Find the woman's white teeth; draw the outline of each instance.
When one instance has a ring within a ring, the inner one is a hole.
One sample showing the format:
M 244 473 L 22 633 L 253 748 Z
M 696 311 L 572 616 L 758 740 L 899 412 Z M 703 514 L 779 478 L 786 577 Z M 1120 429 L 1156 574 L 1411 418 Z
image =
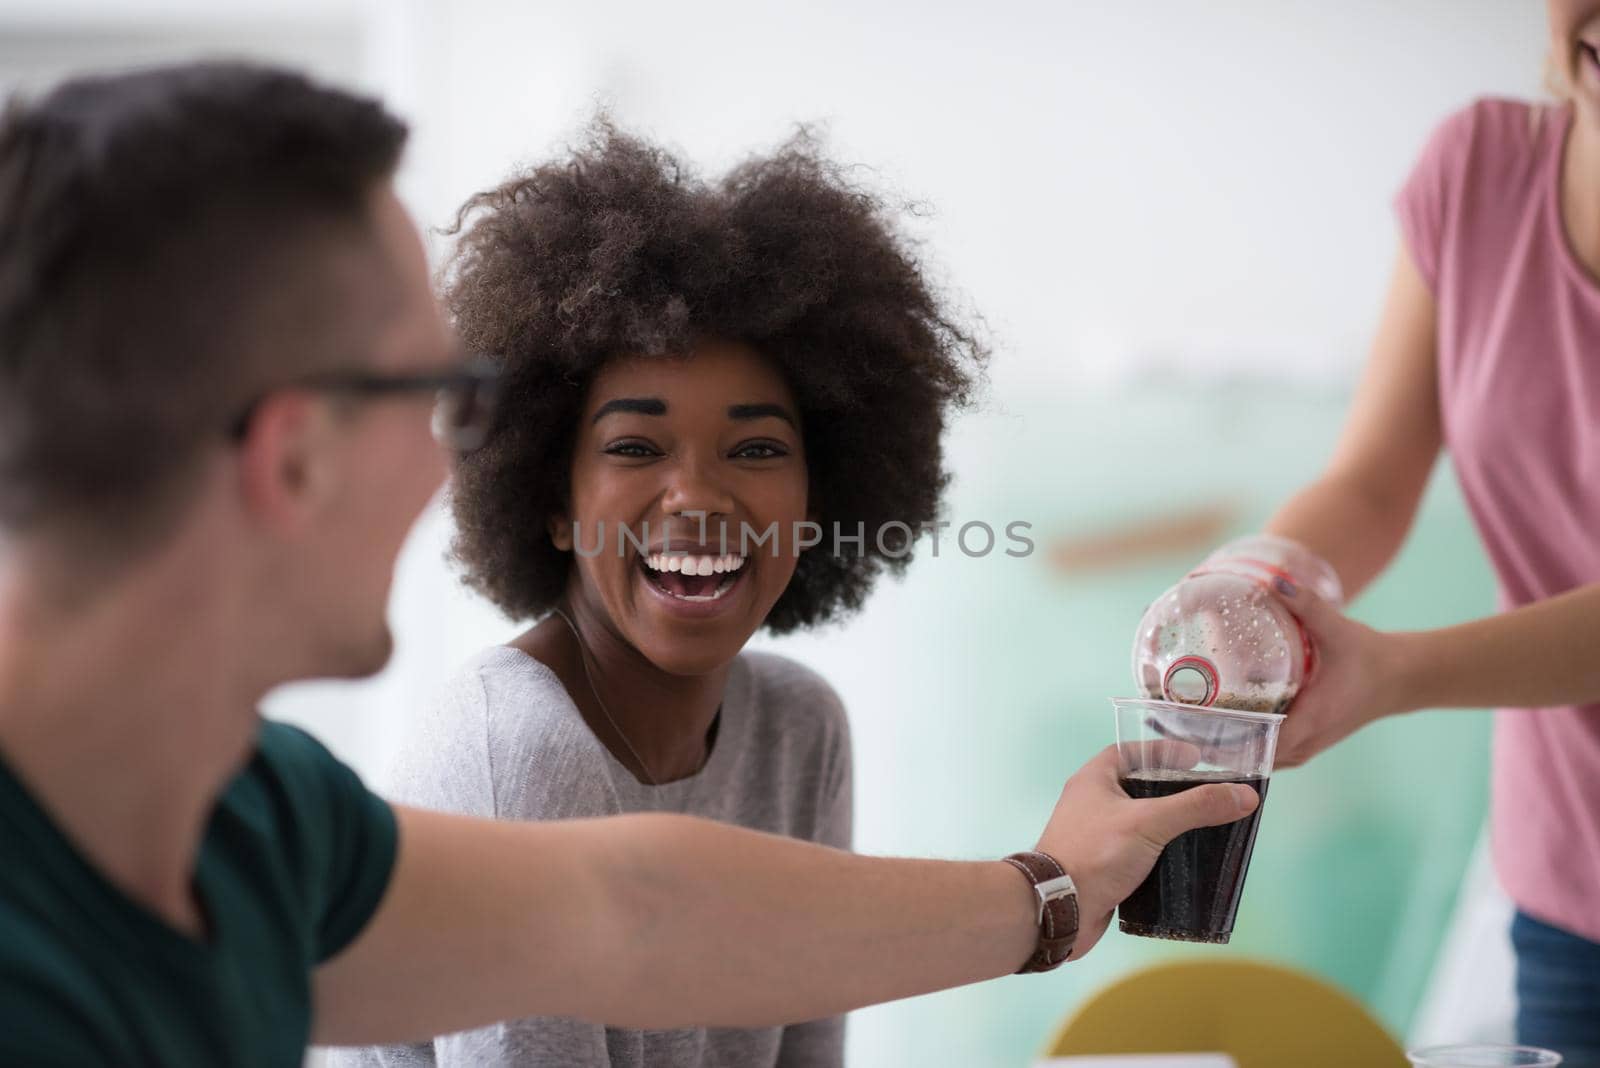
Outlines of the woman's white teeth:
M 689 555 L 670 553 L 659 553 L 646 556 L 646 565 L 657 572 L 675 572 L 693 576 L 704 576 L 737 571 L 745 564 L 745 556 L 732 554 L 723 556 L 703 555 Z

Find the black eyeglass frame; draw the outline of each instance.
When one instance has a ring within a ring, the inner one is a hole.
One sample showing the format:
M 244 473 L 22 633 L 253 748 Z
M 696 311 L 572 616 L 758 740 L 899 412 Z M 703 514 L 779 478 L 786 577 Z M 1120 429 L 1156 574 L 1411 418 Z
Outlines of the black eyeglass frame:
M 463 365 L 447 371 L 405 374 L 357 370 L 333 371 L 308 375 L 270 388 L 246 405 L 228 426 L 230 440 L 238 441 L 244 438 L 259 406 L 275 391 L 298 389 L 371 398 L 426 392 L 437 393 L 442 407 L 448 398 L 462 398 L 477 413 L 469 425 L 443 424 L 436 416 L 433 429 L 440 442 L 466 452 L 477 447 L 487 435 L 497 404 L 502 371 L 497 363 L 486 357 L 475 357 Z

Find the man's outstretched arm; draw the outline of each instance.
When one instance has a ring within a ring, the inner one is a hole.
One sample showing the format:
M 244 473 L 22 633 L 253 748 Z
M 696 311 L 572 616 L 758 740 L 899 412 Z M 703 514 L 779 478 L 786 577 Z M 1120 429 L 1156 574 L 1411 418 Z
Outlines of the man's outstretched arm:
M 647 815 L 548 823 L 493 822 L 401 809 L 399 858 L 387 897 L 361 937 L 316 974 L 315 1042 L 325 1045 L 407 1041 L 505 1019 L 561 1014 L 622 1027 L 761 1027 L 825 1017 L 867 1005 L 1009 974 L 1029 958 L 1037 939 L 1035 898 L 1023 876 L 1004 862 L 953 862 L 873 858 L 687 817 Z M 1116 783 L 1116 752 L 1107 749 L 1067 783 L 1038 847 L 1056 857 L 1079 884 L 1081 956 L 1102 934 L 1116 905 L 1142 881 L 1165 842 L 1187 829 L 1240 819 L 1256 803 L 1253 790 L 1214 784 L 1162 799 L 1130 801 Z

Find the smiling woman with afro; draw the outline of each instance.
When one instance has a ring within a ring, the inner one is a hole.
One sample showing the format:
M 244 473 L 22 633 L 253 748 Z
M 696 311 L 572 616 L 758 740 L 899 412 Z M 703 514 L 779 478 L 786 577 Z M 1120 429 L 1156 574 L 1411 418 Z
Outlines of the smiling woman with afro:
M 556 819 L 644 811 L 684 812 L 845 849 L 851 846 L 852 771 L 848 723 L 838 696 L 816 673 L 777 655 L 743 651 L 758 628 L 782 632 L 835 619 L 859 607 L 879 574 L 904 570 L 917 532 L 936 519 L 948 478 L 940 445 L 949 411 L 969 401 L 987 352 L 975 333 L 946 310 L 883 199 L 857 186 L 803 132 L 774 153 L 749 159 L 716 181 L 702 178 L 667 152 L 597 122 L 584 146 L 524 171 L 466 203 L 446 298 L 465 346 L 501 365 L 503 394 L 498 423 L 483 446 L 461 458 L 452 491 L 457 553 L 471 584 L 529 630 L 479 655 L 453 680 L 406 748 L 388 792 L 402 802 L 508 819 Z M 403 1050 L 363 1051 L 354 1063 L 833 1066 L 843 1063 L 842 1017 L 793 1026 L 748 1030 L 634 1031 L 556 1018 L 516 1021 Z M 782 538 L 770 551 L 728 551 L 717 539 L 735 525 L 758 532 L 810 521 L 825 533 L 811 549 Z M 591 553 L 585 531 L 619 526 L 663 534 Z
M 804 134 L 771 155 L 751 159 L 714 183 L 702 180 L 668 153 L 600 124 L 586 147 L 559 161 L 541 165 L 469 200 L 462 213 L 472 221 L 461 242 L 447 301 L 466 346 L 504 361 L 508 413 L 493 445 L 466 458 L 455 479 L 456 550 L 473 584 L 513 618 L 534 618 L 548 611 L 565 590 L 572 555 L 551 545 L 546 521 L 563 508 L 574 424 L 589 381 L 606 361 L 622 353 L 683 355 L 699 336 L 744 341 L 778 366 L 800 407 L 817 517 L 829 537 L 801 557 L 793 580 L 766 620 L 773 633 L 819 623 L 859 607 L 880 570 L 903 571 L 911 556 L 887 522 L 905 522 L 914 532 L 935 518 L 947 480 L 940 441 L 949 408 L 968 401 L 986 352 L 976 335 L 947 311 L 881 198 L 853 186 Z M 852 534 L 863 523 L 868 534 L 863 554 L 832 555 L 833 525 Z M 876 545 L 880 528 L 889 554 Z

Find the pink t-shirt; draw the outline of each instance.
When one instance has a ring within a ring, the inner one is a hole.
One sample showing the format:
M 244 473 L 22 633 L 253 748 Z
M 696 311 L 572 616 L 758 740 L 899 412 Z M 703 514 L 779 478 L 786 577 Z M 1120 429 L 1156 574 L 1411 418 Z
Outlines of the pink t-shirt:
M 1600 281 L 1590 275 L 1567 242 L 1559 210 L 1560 162 L 1573 114 L 1571 107 L 1485 99 L 1447 118 L 1434 133 L 1396 201 L 1403 239 L 1437 299 L 1438 386 L 1445 440 L 1471 514 L 1497 574 L 1503 608 L 1522 606 L 1600 580 Z M 1516 905 L 1536 918 L 1600 942 L 1600 704 L 1575 707 L 1500 710 L 1495 717 L 1491 839 L 1498 874 Z

